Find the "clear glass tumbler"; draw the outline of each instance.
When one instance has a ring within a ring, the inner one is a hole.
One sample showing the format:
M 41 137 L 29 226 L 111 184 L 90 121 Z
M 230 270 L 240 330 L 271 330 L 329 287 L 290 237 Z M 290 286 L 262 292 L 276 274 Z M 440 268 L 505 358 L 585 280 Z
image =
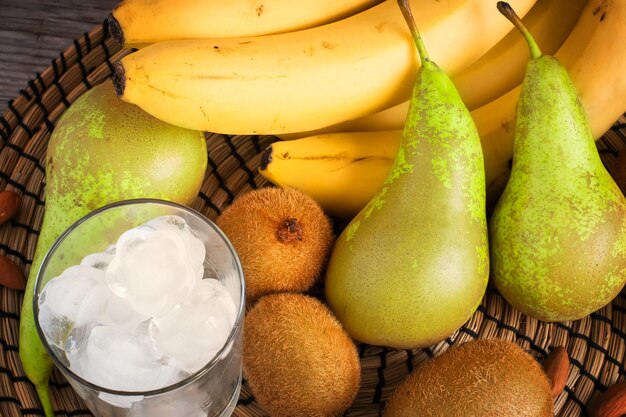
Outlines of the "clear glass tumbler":
M 245 288 L 242 268 L 236 252 L 222 231 L 210 220 L 193 210 L 171 202 L 149 199 L 137 199 L 115 203 L 96 210 L 75 223 L 56 241 L 47 254 L 38 273 L 35 287 L 34 306 L 36 327 L 47 351 L 73 388 L 95 415 L 101 417 L 207 417 L 230 416 L 236 406 L 241 386 L 243 321 L 245 310 Z M 44 286 L 67 268 L 78 263 L 87 255 L 105 250 L 110 244 L 115 243 L 122 233 L 157 217 L 165 215 L 176 215 L 182 217 L 203 242 L 206 249 L 205 274 L 221 281 L 231 294 L 237 309 L 236 321 L 223 347 L 206 365 L 183 380 L 167 387 L 143 392 L 118 391 L 96 385 L 82 378 L 70 369 L 65 353 L 46 339 L 39 323 L 39 297 Z

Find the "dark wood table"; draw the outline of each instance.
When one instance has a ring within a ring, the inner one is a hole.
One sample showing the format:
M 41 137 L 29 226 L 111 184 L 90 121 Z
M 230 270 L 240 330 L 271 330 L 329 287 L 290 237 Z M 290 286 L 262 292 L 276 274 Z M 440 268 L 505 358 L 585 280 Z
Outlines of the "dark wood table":
M 43 71 L 58 54 L 72 44 L 73 40 L 102 22 L 112 8 L 117 4 L 119 0 L 0 0 L 0 116 L 7 108 L 7 102 L 19 94 L 20 89 L 25 88 L 28 81 L 34 77 L 35 73 Z

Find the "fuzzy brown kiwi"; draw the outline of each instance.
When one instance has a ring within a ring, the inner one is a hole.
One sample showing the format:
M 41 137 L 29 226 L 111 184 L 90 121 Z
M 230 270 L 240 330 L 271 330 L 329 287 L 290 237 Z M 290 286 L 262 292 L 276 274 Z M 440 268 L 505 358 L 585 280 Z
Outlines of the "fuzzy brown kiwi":
M 251 301 L 265 294 L 277 292 L 303 292 L 311 288 L 320 274 L 329 254 L 334 238 L 330 221 L 317 202 L 307 195 L 295 189 L 266 187 L 248 192 L 239 197 L 217 218 L 216 223 L 224 232 L 232 243 L 239 256 L 245 274 L 247 299 Z
M 358 353 L 353 342 L 326 306 L 317 299 L 303 294 L 281 293 L 261 297 L 247 315 L 244 323 L 243 364 L 244 374 L 259 405 L 273 417 L 325 417 L 341 415 L 354 400 L 359 388 L 361 371 Z
M 500 340 L 480 340 L 463 344 L 447 351 L 437 358 L 427 361 L 414 371 L 394 392 L 387 402 L 384 417 L 514 417 L 553 417 L 553 401 L 550 384 L 539 363 L 527 352 L 512 342 Z

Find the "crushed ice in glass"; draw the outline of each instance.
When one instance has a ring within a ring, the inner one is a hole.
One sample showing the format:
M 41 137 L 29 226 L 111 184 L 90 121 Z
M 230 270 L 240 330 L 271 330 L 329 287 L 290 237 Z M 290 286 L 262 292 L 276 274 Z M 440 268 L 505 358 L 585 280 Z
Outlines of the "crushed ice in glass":
M 122 234 L 116 243 L 108 247 L 105 251 L 85 256 L 79 265 L 69 267 L 60 275 L 47 283 L 39 298 L 39 321 L 48 342 L 64 352 L 71 370 L 84 379 L 102 387 L 120 391 L 138 392 L 162 388 L 175 383 L 200 369 L 211 360 L 224 345 L 234 325 L 237 313 L 235 303 L 230 293 L 211 271 L 205 274 L 205 244 L 180 216 L 170 215 L 157 218 Z

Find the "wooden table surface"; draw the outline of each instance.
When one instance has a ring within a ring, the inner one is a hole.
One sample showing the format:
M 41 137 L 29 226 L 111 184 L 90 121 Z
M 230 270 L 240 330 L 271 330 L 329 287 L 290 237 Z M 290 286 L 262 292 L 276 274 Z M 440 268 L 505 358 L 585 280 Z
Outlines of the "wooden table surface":
M 43 71 L 58 54 L 72 44 L 73 40 L 102 22 L 112 8 L 117 4 L 118 0 L 0 0 L 0 116 L 7 110 L 7 101 L 18 96 L 20 90 L 26 87 L 28 81 L 34 77 L 35 73 Z

